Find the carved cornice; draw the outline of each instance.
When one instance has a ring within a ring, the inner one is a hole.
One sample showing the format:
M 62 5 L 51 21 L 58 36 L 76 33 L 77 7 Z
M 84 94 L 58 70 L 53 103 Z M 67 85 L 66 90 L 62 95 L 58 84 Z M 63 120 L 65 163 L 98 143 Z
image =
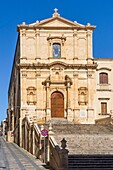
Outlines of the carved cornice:
M 103 68 L 98 68 L 97 71 L 104 70 L 111 71 L 111 69 L 106 67 L 101 67 Z
M 66 36 L 65 38 L 63 34 L 62 36 L 51 36 L 47 37 L 47 40 L 58 39 L 65 40 L 66 42 Z
M 47 26 L 41 25 L 41 21 L 39 24 L 33 25 L 24 25 L 22 24 L 17 26 L 17 31 L 19 32 L 23 29 L 30 30 L 28 29 L 36 30 L 38 28 L 39 29 L 43 29 L 41 28 L 48 30 L 52 30 L 50 29 L 56 30 L 61 29 L 59 30 L 64 30 L 64 28 L 69 30 L 70 29 L 74 29 L 72 30 L 76 29 L 77 31 L 82 30 L 86 30 L 84 31 L 91 30 L 93 31 L 96 27 L 97 26 L 87 26 L 73 25 L 75 24 L 71 25 L 69 26 L 71 27 L 66 26 L 64 27 L 57 25 L 59 26 Z
M 51 36 L 50 34 L 48 38 L 47 36 L 47 40 L 51 46 L 51 42 L 52 44 L 54 39 L 56 41 L 59 40 L 60 40 L 63 46 L 65 41 L 66 41 L 66 38 L 63 33 L 62 36 Z
M 59 65 L 65 68 L 66 69 L 79 69 L 77 70 L 82 69 L 87 69 L 85 70 L 92 69 L 96 69 L 97 68 L 97 64 L 96 63 L 92 64 L 67 64 L 63 62 L 59 62 L 61 61 L 57 62 L 53 62 L 48 64 L 37 62 L 39 63 L 30 63 L 32 64 L 28 63 L 21 63 L 16 65 L 18 69 L 24 69 L 22 68 L 27 69 L 38 69 L 36 68 L 40 69 L 38 68 L 43 69 L 49 69 L 54 66 L 57 65 Z
M 98 98 L 98 100 L 110 100 L 110 98 Z
M 51 86 L 49 85 L 52 84 L 57 84 L 55 85 L 61 84 L 65 84 L 65 86 L 71 86 L 72 85 L 72 81 L 70 77 L 67 75 L 65 77 L 65 81 L 55 81 L 51 80 L 50 75 L 44 82 L 43 80 L 42 85 L 46 86 L 47 87 Z

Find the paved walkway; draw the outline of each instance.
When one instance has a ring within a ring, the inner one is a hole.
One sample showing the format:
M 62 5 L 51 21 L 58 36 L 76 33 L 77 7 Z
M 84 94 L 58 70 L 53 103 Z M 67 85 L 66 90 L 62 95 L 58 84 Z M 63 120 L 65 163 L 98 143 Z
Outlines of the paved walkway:
M 11 170 L 45 170 L 45 168 L 44 168 L 42 163 L 32 155 L 23 149 L 19 147 L 15 144 L 13 143 L 5 142 L 3 138 L 1 136 L 0 138 L 0 170 L 4 169 Z

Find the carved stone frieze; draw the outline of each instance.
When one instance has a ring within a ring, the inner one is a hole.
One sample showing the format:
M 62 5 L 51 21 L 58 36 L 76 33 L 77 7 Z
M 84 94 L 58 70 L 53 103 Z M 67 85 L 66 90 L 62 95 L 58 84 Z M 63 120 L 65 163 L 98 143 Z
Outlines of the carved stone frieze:
M 54 72 L 59 71 L 57 72 L 61 72 L 63 69 L 63 68 L 59 66 L 60 67 L 53 67 L 52 70 Z
M 54 36 L 48 35 L 50 36 L 46 39 L 48 40 L 53 39 L 57 39 L 66 40 L 66 37 L 64 37 L 63 33 L 62 36 Z
M 78 77 L 79 73 L 75 71 L 74 73 L 73 71 L 73 76 L 76 77 Z
M 37 77 L 41 76 L 41 72 L 39 71 L 36 72 L 36 77 Z
M 22 72 L 22 77 L 25 78 L 27 77 L 27 72 L 25 71 Z
M 91 78 L 93 76 L 91 75 L 93 74 L 89 73 L 87 74 L 88 78 Z
M 70 69 L 68 68 L 72 69 L 76 69 L 74 68 L 79 69 L 96 69 L 97 68 L 97 64 L 67 64 L 63 62 L 54 62 L 52 63 L 47 64 L 43 63 L 30 63 L 32 64 L 28 63 L 25 63 L 17 64 L 17 67 L 21 69 L 24 68 L 31 69 L 29 68 L 35 69 L 39 68 L 44 69 L 42 68 L 50 69 L 52 66 L 57 65 L 61 65 L 66 69 Z

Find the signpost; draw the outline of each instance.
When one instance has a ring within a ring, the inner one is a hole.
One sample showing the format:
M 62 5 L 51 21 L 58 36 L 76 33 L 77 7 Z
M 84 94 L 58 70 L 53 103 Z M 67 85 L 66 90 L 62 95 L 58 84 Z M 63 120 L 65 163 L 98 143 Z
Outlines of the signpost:
M 49 136 L 48 135 L 48 130 L 47 129 L 43 129 L 42 131 L 41 129 L 41 135 L 44 136 L 44 164 L 45 162 L 45 153 L 46 155 L 45 151 L 46 153 L 45 147 L 46 149 L 45 142 L 45 137 Z
M 42 130 L 41 131 L 41 135 L 45 137 L 48 135 L 48 130 L 44 129 Z

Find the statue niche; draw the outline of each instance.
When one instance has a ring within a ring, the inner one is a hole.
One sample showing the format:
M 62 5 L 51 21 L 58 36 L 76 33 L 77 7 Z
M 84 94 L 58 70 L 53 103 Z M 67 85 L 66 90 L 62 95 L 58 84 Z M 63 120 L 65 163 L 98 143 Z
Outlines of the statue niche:
M 27 88 L 27 103 L 30 105 L 35 105 L 36 103 L 36 88 L 34 87 L 31 87 Z
M 78 104 L 81 105 L 86 105 L 88 100 L 87 99 L 87 95 L 88 89 L 85 87 L 80 87 L 78 90 Z

